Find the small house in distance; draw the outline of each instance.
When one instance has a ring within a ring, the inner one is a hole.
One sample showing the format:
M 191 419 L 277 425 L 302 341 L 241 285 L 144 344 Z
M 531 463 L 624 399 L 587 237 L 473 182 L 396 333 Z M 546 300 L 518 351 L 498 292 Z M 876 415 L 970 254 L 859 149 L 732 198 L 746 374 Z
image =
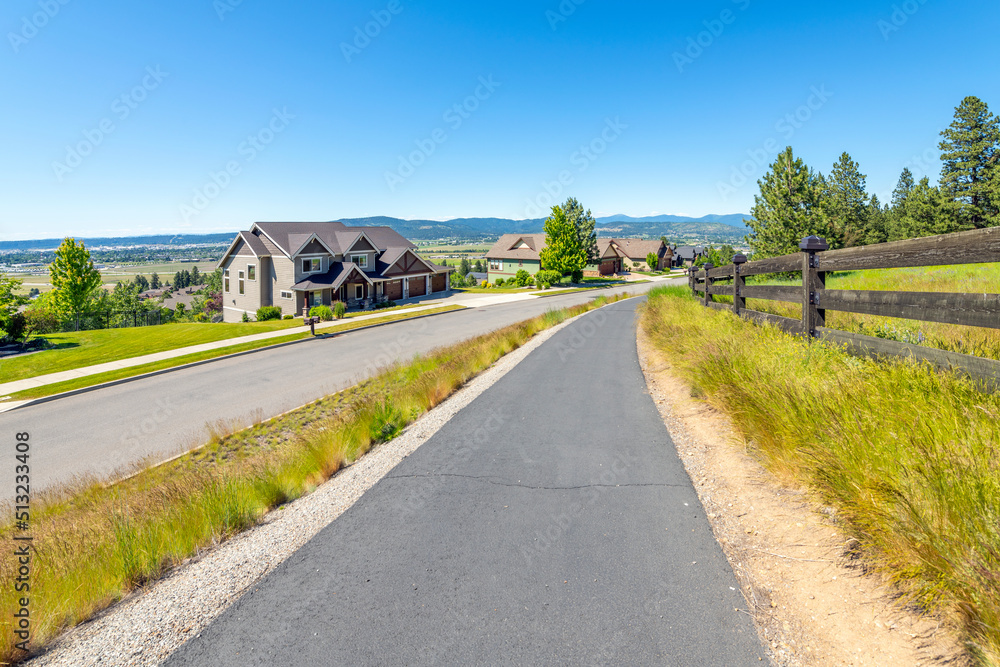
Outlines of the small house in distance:
M 594 277 L 618 274 L 631 269 L 648 270 L 647 256 L 651 253 L 658 257 L 656 271 L 670 266 L 672 259 L 672 250 L 661 240 L 648 240 L 629 238 L 597 238 L 597 261 L 583 268 L 584 275 Z M 489 280 L 492 284 L 498 278 L 505 280 L 514 276 L 521 269 L 533 275 L 541 269 L 540 253 L 546 244 L 546 234 L 504 234 L 486 254 Z
M 278 306 L 284 314 L 298 315 L 306 308 L 342 301 L 350 308 L 367 306 L 381 301 L 405 299 L 450 290 L 450 274 L 454 269 L 433 264 L 418 255 L 414 244 L 389 227 L 351 227 L 339 222 L 260 222 L 253 224 L 250 230 L 239 233 L 218 264 L 224 273 L 222 290 L 224 322 L 239 322 L 245 312 L 252 318 L 261 306 Z
M 705 256 L 705 248 L 702 246 L 679 246 L 673 249 L 673 266 L 681 268 L 693 266 L 697 258 Z

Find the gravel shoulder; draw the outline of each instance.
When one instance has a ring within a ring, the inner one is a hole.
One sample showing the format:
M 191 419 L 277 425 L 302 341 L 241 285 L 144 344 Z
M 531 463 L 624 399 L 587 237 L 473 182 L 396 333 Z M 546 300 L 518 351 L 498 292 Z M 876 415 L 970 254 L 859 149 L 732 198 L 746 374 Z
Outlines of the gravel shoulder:
M 376 448 L 325 483 L 313 493 L 268 514 L 261 524 L 194 558 L 154 584 L 131 595 L 96 618 L 69 631 L 46 652 L 25 663 L 31 667 L 113 665 L 125 667 L 157 665 L 204 628 L 244 593 L 252 592 L 254 585 L 344 512 L 400 462 L 433 436 L 447 421 L 516 366 L 524 358 L 576 318 L 538 334 L 525 345 L 507 355 L 409 427 L 399 437 Z
M 865 573 L 863 566 L 851 558 L 851 542 L 838 524 L 834 510 L 821 505 L 802 490 L 784 486 L 749 454 L 749 449 L 725 417 L 704 402 L 691 398 L 691 387 L 671 372 L 669 360 L 651 345 L 640 327 L 638 341 L 640 358 L 649 387 L 712 524 L 713 530 L 739 579 L 761 639 L 779 666 L 845 665 L 970 665 L 955 635 L 937 619 L 898 604 L 891 588 L 874 576 Z

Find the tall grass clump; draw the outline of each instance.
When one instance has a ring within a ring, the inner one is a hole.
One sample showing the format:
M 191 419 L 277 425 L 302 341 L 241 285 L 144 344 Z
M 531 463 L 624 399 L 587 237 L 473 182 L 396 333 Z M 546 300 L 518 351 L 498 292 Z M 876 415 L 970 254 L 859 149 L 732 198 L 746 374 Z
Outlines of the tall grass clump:
M 67 628 L 84 621 L 145 583 L 155 580 L 171 568 L 259 522 L 267 512 L 309 492 L 377 445 L 397 437 L 407 425 L 448 397 L 470 379 L 544 329 L 596 307 L 593 303 L 554 312 L 391 366 L 361 384 L 267 422 L 257 419 L 248 429 L 223 421 L 208 425 L 208 444 L 184 456 L 110 485 L 97 484 L 54 492 L 55 501 L 33 507 L 31 591 L 32 649 L 37 650 Z M 23 593 L 14 591 L 18 562 L 11 548 L 0 553 L 0 577 L 6 584 L 0 591 L 0 662 L 15 662 L 27 656 L 14 645 L 11 620 Z M 0 525 L 0 540 L 11 540 L 16 531 L 12 524 Z
M 675 369 L 715 407 L 728 415 L 765 464 L 781 478 L 810 488 L 832 507 L 859 543 L 869 565 L 886 575 L 911 603 L 949 615 L 962 632 L 971 654 L 984 664 L 1000 663 L 1000 396 L 980 391 L 970 380 L 909 361 L 874 361 L 855 358 L 835 347 L 794 338 L 773 327 L 749 324 L 728 313 L 706 309 L 682 288 L 655 290 L 642 314 L 642 326 L 655 345 L 667 355 Z

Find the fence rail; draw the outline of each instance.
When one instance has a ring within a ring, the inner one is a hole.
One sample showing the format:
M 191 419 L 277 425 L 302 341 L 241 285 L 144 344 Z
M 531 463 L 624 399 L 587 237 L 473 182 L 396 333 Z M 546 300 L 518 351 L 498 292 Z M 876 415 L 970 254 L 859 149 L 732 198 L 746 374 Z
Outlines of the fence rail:
M 149 311 L 101 311 L 83 312 L 73 316 L 63 324 L 62 329 L 66 331 L 80 331 L 104 329 L 154 326 L 166 323 L 170 319 L 169 315 L 163 313 L 163 309 L 157 308 Z
M 826 277 L 829 272 L 1000 262 L 1000 226 L 952 234 L 830 251 L 824 238 L 808 237 L 800 243 L 801 253 L 750 262 L 741 253 L 734 256 L 732 264 L 719 268 L 707 263 L 702 270 L 689 269 L 689 283 L 693 293 L 703 299 L 705 305 L 718 310 L 730 310 L 739 316 L 758 323 L 770 323 L 790 333 L 847 346 L 853 353 L 870 357 L 906 357 L 929 362 L 941 369 L 960 371 L 993 387 L 1000 387 L 1000 361 L 836 330 L 826 326 L 826 310 L 904 319 L 1000 329 L 1000 294 L 938 293 L 894 291 L 826 290 Z M 746 308 L 746 298 L 798 303 L 802 308 L 801 319 L 783 317 Z M 800 273 L 803 279 L 800 286 L 746 285 L 746 277 L 773 273 Z M 714 301 L 714 296 L 732 296 L 732 306 Z

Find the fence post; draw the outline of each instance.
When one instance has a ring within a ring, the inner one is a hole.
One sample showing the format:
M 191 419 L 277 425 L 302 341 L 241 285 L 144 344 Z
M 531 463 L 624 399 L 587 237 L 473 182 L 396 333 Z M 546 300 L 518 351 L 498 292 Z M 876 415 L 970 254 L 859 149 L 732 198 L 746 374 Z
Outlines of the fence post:
M 689 287 L 691 290 L 693 295 L 696 295 L 696 279 L 695 275 L 696 271 L 696 267 L 692 266 L 688 270 Z
M 709 271 L 715 268 L 713 264 L 709 262 L 703 265 L 703 268 L 705 272 L 705 282 L 704 303 L 707 307 L 709 303 L 714 300 L 712 296 L 709 292 L 709 290 L 712 284 L 712 280 L 709 276 Z
M 829 245 L 825 239 L 814 236 L 810 236 L 803 239 L 799 245 L 803 258 L 802 278 L 803 292 L 803 313 L 802 317 L 803 333 L 811 343 L 816 336 L 816 328 L 825 326 L 825 310 L 820 307 L 818 291 L 825 289 L 825 280 L 826 274 L 817 270 L 817 253 L 829 250 Z
M 747 262 L 747 257 L 741 253 L 737 253 L 733 258 L 733 313 L 740 317 L 741 311 L 745 309 L 745 299 L 743 296 L 743 288 L 745 285 L 745 278 L 741 273 L 741 266 Z

